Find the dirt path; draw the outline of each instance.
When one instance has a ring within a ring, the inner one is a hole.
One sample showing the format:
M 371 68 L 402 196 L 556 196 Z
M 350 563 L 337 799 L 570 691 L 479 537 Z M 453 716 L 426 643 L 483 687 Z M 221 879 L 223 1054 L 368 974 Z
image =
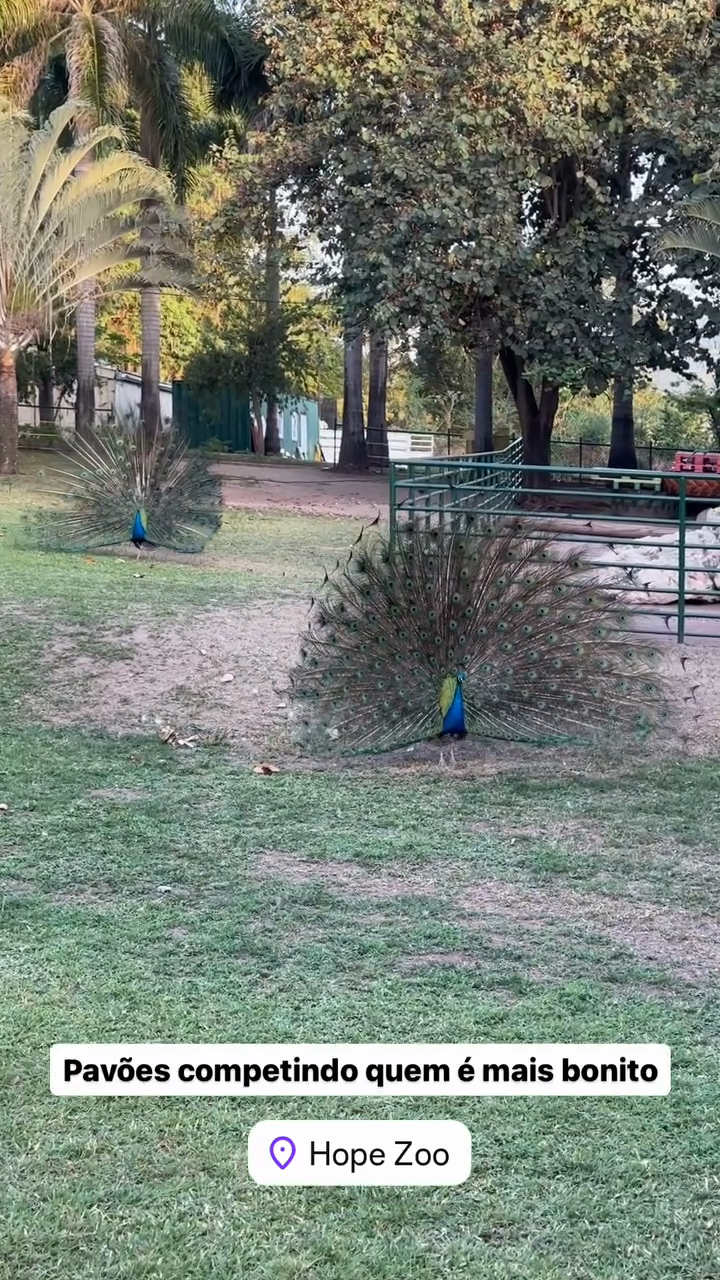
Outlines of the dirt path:
M 223 480 L 224 497 L 228 505 L 258 510 L 277 509 L 306 514 L 371 519 L 378 515 L 387 517 L 389 496 L 387 475 L 348 475 L 322 465 L 222 461 L 212 468 Z

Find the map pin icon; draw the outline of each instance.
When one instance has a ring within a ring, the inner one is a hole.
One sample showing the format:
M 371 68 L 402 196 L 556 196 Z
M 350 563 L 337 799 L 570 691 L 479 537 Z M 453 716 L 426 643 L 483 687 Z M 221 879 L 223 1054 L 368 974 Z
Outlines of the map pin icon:
M 290 1138 L 284 1137 L 279 1137 L 274 1139 L 270 1146 L 270 1153 L 272 1158 L 279 1168 L 284 1170 L 292 1161 L 296 1153 L 296 1148 L 294 1143 Z

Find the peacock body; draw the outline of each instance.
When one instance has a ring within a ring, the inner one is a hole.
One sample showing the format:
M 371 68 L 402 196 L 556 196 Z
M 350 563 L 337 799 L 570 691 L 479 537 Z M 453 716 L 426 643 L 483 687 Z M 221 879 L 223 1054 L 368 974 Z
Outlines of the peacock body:
M 392 547 L 381 534 L 362 536 L 346 564 L 328 578 L 322 599 L 314 603 L 299 662 L 291 676 L 294 715 L 306 744 L 315 749 L 329 747 L 348 752 L 382 752 L 433 738 L 475 736 L 532 742 L 586 739 L 612 726 L 629 729 L 650 724 L 663 713 L 663 689 L 654 672 L 656 654 L 646 643 L 632 644 L 622 629 L 626 620 L 616 596 L 597 589 L 585 559 L 540 539 L 530 539 L 514 527 L 474 528 L 446 533 L 410 530 L 399 534 Z
M 117 426 L 92 441 L 79 441 L 73 446 L 69 468 L 56 473 L 61 481 L 53 495 L 61 499 L 60 506 L 40 513 L 33 521 L 33 540 L 47 550 L 89 550 L 132 542 L 136 547 L 157 546 L 183 552 L 200 552 L 222 523 L 222 490 L 220 480 L 211 472 L 205 459 L 190 454 L 186 444 L 171 431 L 160 431 L 150 438 L 140 425 Z

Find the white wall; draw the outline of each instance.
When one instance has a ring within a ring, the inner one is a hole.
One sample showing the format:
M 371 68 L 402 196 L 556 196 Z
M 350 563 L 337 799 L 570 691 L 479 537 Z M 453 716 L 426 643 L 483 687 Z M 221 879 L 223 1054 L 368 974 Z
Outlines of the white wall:
M 109 366 L 97 365 L 96 406 L 99 422 L 103 423 L 113 415 L 119 420 L 140 415 L 141 380 L 139 375 L 116 370 Z M 56 421 L 57 427 L 63 434 L 74 430 L 74 394 L 62 400 Z M 38 427 L 37 403 L 19 405 L 19 420 L 21 429 Z M 172 419 L 172 389 L 170 384 L 160 383 L 161 416 L 164 421 Z
M 406 459 L 412 457 L 413 460 L 433 456 L 433 438 L 429 436 L 415 436 L 411 433 L 404 432 L 388 431 L 388 438 L 389 456 L 391 460 Z M 320 444 L 326 463 L 334 463 L 338 461 L 341 437 L 341 431 L 334 432 L 321 423 L 320 432 Z

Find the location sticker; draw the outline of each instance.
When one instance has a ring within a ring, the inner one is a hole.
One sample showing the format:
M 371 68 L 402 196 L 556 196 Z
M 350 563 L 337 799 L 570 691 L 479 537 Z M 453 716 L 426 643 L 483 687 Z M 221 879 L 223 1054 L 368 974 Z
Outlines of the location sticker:
M 282 1170 L 286 1169 L 293 1159 L 296 1153 L 296 1148 L 294 1142 L 289 1138 L 280 1136 L 274 1139 L 270 1145 L 270 1155 L 277 1166 Z

